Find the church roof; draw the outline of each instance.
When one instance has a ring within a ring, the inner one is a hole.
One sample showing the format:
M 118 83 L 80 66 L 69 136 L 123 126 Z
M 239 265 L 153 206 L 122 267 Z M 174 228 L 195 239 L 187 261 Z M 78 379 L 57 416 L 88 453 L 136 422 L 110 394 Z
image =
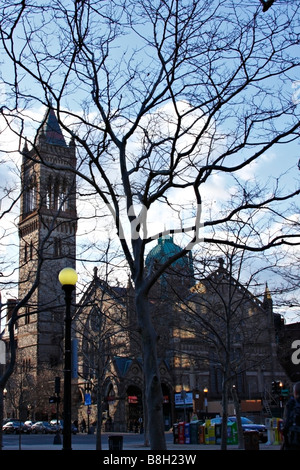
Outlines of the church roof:
M 46 112 L 43 120 L 43 124 L 39 132 L 40 136 L 42 136 L 48 144 L 61 146 L 65 147 L 67 146 L 63 135 L 53 108 L 50 107 Z
M 182 251 L 182 250 L 179 246 L 175 244 L 172 236 L 165 236 L 159 238 L 156 246 L 150 250 L 146 258 L 146 267 L 150 267 L 153 263 L 157 263 L 162 264 L 164 263 L 173 256 Z M 180 258 L 173 263 L 172 266 L 180 268 L 184 268 L 193 271 L 192 261 L 190 257 L 184 256 Z

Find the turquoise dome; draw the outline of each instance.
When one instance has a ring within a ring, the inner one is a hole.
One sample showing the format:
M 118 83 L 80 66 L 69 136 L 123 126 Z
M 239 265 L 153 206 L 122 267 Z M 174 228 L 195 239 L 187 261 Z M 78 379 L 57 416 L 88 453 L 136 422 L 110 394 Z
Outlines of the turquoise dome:
M 162 264 L 168 260 L 169 258 L 178 253 L 182 250 L 179 246 L 174 243 L 173 237 L 169 236 L 165 236 L 158 239 L 157 245 L 150 251 L 146 258 L 146 268 L 154 264 Z M 186 269 L 188 271 L 193 272 L 193 265 L 192 260 L 190 256 L 184 256 L 180 258 L 173 263 L 172 266 L 182 269 Z

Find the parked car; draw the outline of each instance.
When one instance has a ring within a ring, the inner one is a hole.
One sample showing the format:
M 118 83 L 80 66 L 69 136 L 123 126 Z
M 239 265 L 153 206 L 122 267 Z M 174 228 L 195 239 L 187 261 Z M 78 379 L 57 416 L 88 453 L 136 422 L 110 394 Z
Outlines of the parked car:
M 73 422 L 71 425 L 71 431 L 74 435 L 78 433 L 78 428 Z
M 24 425 L 24 423 L 19 421 L 20 420 L 12 420 L 3 425 L 2 429 L 3 433 L 8 434 L 14 434 L 12 433 L 18 434 L 23 431 Z
M 50 424 L 46 421 L 38 421 L 34 423 L 31 428 L 31 432 L 35 434 L 40 433 L 44 434 L 51 433 L 52 431 Z
M 50 424 L 51 432 L 54 433 L 58 431 L 62 431 L 63 427 L 63 423 L 62 420 L 52 419 L 50 422 Z
M 259 434 L 259 440 L 263 443 L 267 442 L 268 439 L 267 434 L 267 430 L 264 424 L 257 424 L 245 417 L 241 417 L 241 422 L 244 433 L 246 431 L 257 431 Z M 212 425 L 213 424 L 221 424 L 222 422 L 222 417 L 216 417 L 211 420 Z M 228 418 L 228 423 L 236 422 L 236 416 L 231 416 L 229 417 Z
M 261 424 L 257 424 L 245 417 L 241 417 L 241 422 L 244 433 L 246 431 L 257 431 L 259 435 L 259 440 L 263 443 L 267 442 L 268 439 L 267 434 L 267 429 L 265 425 Z M 235 422 L 236 420 L 236 416 L 232 416 L 228 418 L 229 423 L 230 422 Z
M 54 419 L 50 421 L 50 426 L 52 430 L 52 432 L 62 431 L 63 429 L 63 420 L 58 420 L 58 424 L 56 419 Z M 72 422 L 71 427 L 71 431 L 73 434 L 77 434 L 78 430 L 78 428 Z
M 33 424 L 34 423 L 30 420 L 28 420 L 24 422 L 24 425 L 22 431 L 24 433 L 29 433 L 27 434 L 31 433 L 31 428 Z

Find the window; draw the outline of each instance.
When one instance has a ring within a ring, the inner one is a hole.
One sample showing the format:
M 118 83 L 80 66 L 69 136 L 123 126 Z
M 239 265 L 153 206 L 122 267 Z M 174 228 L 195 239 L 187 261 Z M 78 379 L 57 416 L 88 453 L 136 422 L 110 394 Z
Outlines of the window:
M 63 252 L 62 245 L 62 240 L 60 238 L 56 237 L 54 240 L 54 256 L 58 257 L 62 256 Z
M 69 206 L 67 186 L 67 180 L 65 179 L 61 180 L 58 176 L 55 180 L 50 176 L 47 183 L 46 190 L 46 205 L 47 209 L 51 209 L 64 211 L 68 210 Z
M 26 190 L 24 194 L 24 210 L 25 214 L 31 212 L 35 209 L 36 209 L 36 188 L 34 182 L 32 182 L 28 188 Z
M 58 208 L 63 211 L 66 211 L 68 208 L 67 189 L 67 184 L 65 179 L 61 184 L 60 187 L 58 198 Z
M 29 305 L 28 304 L 25 308 L 25 325 L 28 325 L 30 322 L 30 312 L 31 310 Z
M 48 209 L 52 209 L 54 206 L 54 197 L 53 184 L 52 177 L 49 177 L 46 187 L 46 208 Z
M 33 259 L 34 248 L 32 240 L 29 242 L 31 243 L 25 242 L 24 247 L 24 262 L 26 262 Z

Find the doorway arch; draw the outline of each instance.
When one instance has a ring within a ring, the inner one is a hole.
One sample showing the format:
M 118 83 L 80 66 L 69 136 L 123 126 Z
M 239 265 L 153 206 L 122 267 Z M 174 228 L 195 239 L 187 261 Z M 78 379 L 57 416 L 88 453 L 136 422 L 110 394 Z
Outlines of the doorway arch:
M 172 404 L 170 388 L 164 383 L 161 384 L 162 387 L 163 401 L 163 411 L 164 427 L 167 432 L 171 427 L 172 425 Z
M 140 432 L 143 421 L 143 409 L 142 390 L 138 387 L 134 385 L 130 385 L 127 389 L 126 394 L 126 420 L 127 428 L 129 432 Z

